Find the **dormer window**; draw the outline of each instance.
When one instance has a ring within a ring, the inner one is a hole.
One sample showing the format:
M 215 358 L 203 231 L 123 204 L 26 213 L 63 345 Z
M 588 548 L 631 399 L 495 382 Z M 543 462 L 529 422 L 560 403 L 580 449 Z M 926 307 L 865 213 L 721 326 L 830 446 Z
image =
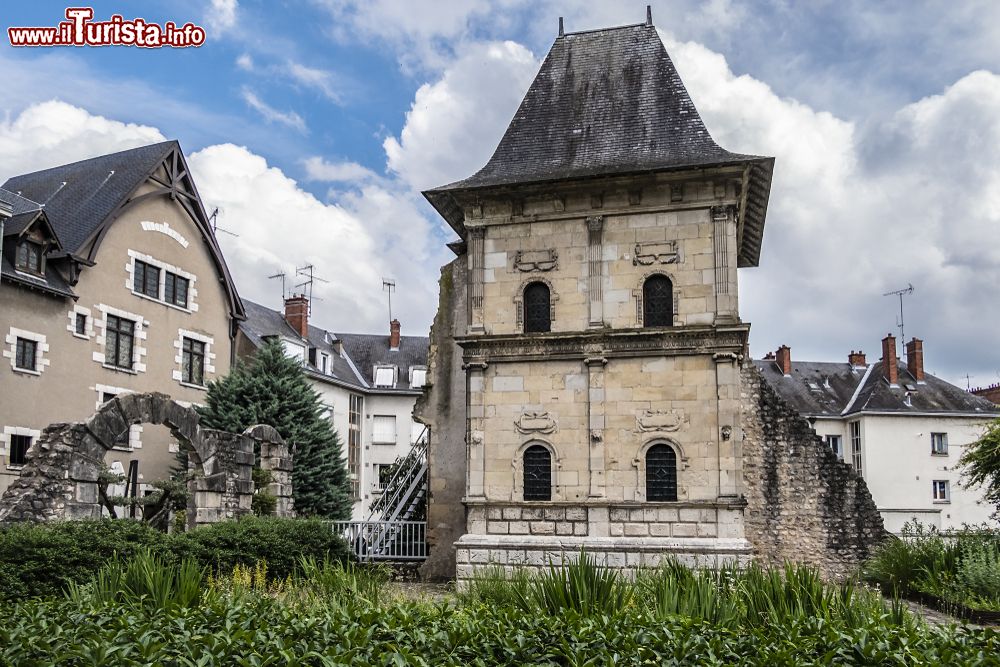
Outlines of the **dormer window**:
M 374 386 L 377 388 L 394 388 L 396 381 L 396 369 L 392 366 L 376 366 L 374 372 Z
M 329 355 L 325 353 L 320 353 L 320 371 L 324 374 L 329 374 Z
M 42 276 L 42 264 L 43 250 L 40 244 L 27 240 L 21 240 L 17 246 L 15 262 L 15 269 L 32 273 Z
M 414 389 L 422 388 L 426 383 L 426 379 L 427 369 L 423 367 L 414 367 L 409 370 L 411 375 L 410 382 L 410 387 Z

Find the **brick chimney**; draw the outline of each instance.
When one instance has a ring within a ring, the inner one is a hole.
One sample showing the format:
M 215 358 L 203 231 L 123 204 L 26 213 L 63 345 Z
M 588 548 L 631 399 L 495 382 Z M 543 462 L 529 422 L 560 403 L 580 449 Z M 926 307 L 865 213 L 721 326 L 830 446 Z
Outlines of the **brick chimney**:
M 882 371 L 884 377 L 890 385 L 898 385 L 898 368 L 896 352 L 896 339 L 890 332 L 882 341 Z
M 286 320 L 293 329 L 303 338 L 308 338 L 308 321 L 309 301 L 304 295 L 294 294 L 285 299 L 284 305 L 285 311 L 284 315 Z
M 863 351 L 860 350 L 856 352 L 852 350 L 849 355 L 848 360 L 850 365 L 854 368 L 860 368 L 866 366 L 866 357 Z
M 401 334 L 400 336 L 401 324 L 397 319 L 393 319 L 390 323 L 390 335 L 389 339 L 390 345 L 390 349 L 395 350 L 399 349 Z
M 922 345 L 923 341 L 914 337 L 911 341 L 906 344 L 907 364 L 907 369 L 917 382 L 923 382 L 925 379 L 924 374 L 923 353 L 923 349 Z
M 792 366 L 790 348 L 786 345 L 782 345 L 776 352 L 776 362 L 785 376 L 790 375 Z

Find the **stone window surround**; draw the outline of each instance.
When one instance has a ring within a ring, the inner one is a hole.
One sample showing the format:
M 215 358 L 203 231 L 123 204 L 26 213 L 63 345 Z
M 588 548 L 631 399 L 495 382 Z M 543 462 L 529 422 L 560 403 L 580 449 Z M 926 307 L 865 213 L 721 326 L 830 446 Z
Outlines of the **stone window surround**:
M 673 449 L 677 459 L 677 501 L 647 501 L 657 503 L 682 502 L 688 500 L 688 485 L 683 483 L 684 477 L 682 473 L 690 467 L 689 458 L 684 454 L 682 446 L 674 440 L 663 437 L 656 437 L 646 442 L 638 449 L 636 457 L 632 462 L 637 471 L 635 491 L 635 501 L 646 502 L 646 456 L 650 448 L 656 445 L 665 444 Z
M 159 260 L 129 248 L 128 252 L 129 260 L 125 266 L 127 276 L 125 284 L 130 293 L 137 297 L 154 302 L 188 313 L 198 312 L 199 306 L 196 300 L 197 295 L 196 276 L 168 263 Z M 135 261 L 140 261 L 160 269 L 158 289 L 158 297 L 154 298 L 140 292 L 134 291 Z M 182 307 L 165 300 L 164 289 L 165 291 L 166 271 L 188 280 L 188 292 L 187 307 Z
M 103 399 L 104 394 L 113 394 L 116 396 L 135 392 L 133 390 L 119 387 L 100 384 L 96 384 L 93 388 L 97 394 L 97 399 L 95 407 L 98 411 L 105 401 Z M 141 437 L 144 430 L 142 424 L 132 424 L 130 426 L 128 447 L 114 447 L 113 449 L 119 451 L 132 451 L 142 448 L 142 441 Z
M 515 304 L 516 316 L 516 333 L 524 333 L 524 292 L 527 287 L 534 283 L 543 283 L 549 288 L 550 313 L 550 324 L 556 321 L 556 311 L 555 304 L 559 299 L 559 295 L 555 290 L 550 280 L 541 276 L 534 276 L 523 281 L 518 288 L 513 300 Z
M 95 305 L 95 309 L 102 314 L 101 318 L 92 318 L 92 326 L 102 331 L 95 336 L 95 341 L 101 350 L 93 353 L 93 360 L 109 370 L 130 374 L 146 372 L 146 365 L 143 360 L 149 352 L 143 343 L 147 338 L 147 330 L 150 325 L 149 321 L 144 319 L 141 315 L 124 311 L 102 303 Z M 110 365 L 106 361 L 106 332 L 108 315 L 114 316 L 130 320 L 135 322 L 133 348 L 133 366 L 131 370 Z
M 172 378 L 183 386 L 200 390 L 207 391 L 207 385 L 209 381 L 209 374 L 214 375 L 216 371 L 214 363 L 216 356 L 212 351 L 214 344 L 214 337 L 183 329 L 178 329 L 178 337 L 173 343 L 176 353 L 174 359 L 176 367 L 172 372 Z M 205 362 L 204 375 L 205 385 L 200 385 L 189 383 L 183 381 L 183 341 L 185 337 L 205 344 Z
M 554 445 L 549 441 L 535 437 L 523 443 L 517 450 L 511 463 L 513 470 L 513 500 L 528 503 L 541 503 L 564 500 L 559 482 L 560 478 L 559 472 L 562 466 L 562 459 Z M 544 446 L 549 452 L 552 464 L 551 477 L 552 493 L 549 501 L 523 500 L 524 490 L 524 455 L 527 449 L 536 445 Z
M 631 291 L 636 304 L 636 326 L 644 329 L 643 294 L 645 284 L 648 279 L 654 276 L 659 275 L 669 279 L 672 287 L 672 319 L 675 327 L 678 323 L 680 294 L 675 277 L 669 272 L 663 269 L 658 269 L 644 273 L 641 277 L 636 287 Z
M 10 453 L 10 443 L 12 435 L 20 435 L 32 437 L 32 446 L 41 435 L 41 431 L 25 427 L 9 426 L 4 426 L 0 435 L 0 457 L 9 457 Z M 5 469 L 17 471 L 23 468 L 19 465 L 7 465 Z
M 68 322 L 67 329 L 73 336 L 84 340 L 88 340 L 95 335 L 93 318 L 91 309 L 75 304 L 72 309 L 68 312 Z M 84 335 L 77 333 L 76 324 L 76 319 L 77 315 L 84 315 L 86 318 L 86 326 Z
M 17 373 L 21 374 L 39 376 L 50 365 L 50 361 L 44 354 L 49 351 L 49 344 L 45 335 L 17 328 L 11 327 L 5 339 L 6 344 L 1 356 L 9 358 L 12 370 Z M 29 340 L 36 343 L 35 356 L 35 369 L 26 369 L 17 367 L 17 338 Z

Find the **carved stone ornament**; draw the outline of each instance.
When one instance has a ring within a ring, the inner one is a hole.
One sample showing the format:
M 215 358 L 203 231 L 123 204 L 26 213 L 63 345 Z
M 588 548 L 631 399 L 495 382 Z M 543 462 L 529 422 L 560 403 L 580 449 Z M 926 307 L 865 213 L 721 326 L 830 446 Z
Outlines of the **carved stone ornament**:
M 484 439 L 483 434 L 479 431 L 471 433 L 470 444 L 475 446 L 479 446 L 483 445 Z
M 597 429 L 590 430 L 590 436 L 592 443 L 597 444 L 601 442 L 603 438 L 601 431 Z
M 513 264 L 514 269 L 521 272 L 547 272 L 558 267 L 558 254 L 556 250 L 552 249 L 546 250 L 537 250 L 517 251 L 515 254 Z
M 633 259 L 633 265 L 640 265 L 647 266 L 655 264 L 670 264 L 679 262 L 679 256 L 676 242 L 669 241 L 665 242 L 636 244 Z
M 554 418 L 547 412 L 524 411 L 514 422 L 515 428 L 522 434 L 540 433 L 541 434 L 551 434 L 556 430 L 557 426 Z
M 682 412 L 678 411 L 669 411 L 647 410 L 637 415 L 637 432 L 673 432 L 678 430 L 684 425 L 684 416 Z
M 721 427 L 721 436 L 723 441 L 727 441 L 731 439 L 732 433 L 732 427 L 729 425 L 725 425 Z

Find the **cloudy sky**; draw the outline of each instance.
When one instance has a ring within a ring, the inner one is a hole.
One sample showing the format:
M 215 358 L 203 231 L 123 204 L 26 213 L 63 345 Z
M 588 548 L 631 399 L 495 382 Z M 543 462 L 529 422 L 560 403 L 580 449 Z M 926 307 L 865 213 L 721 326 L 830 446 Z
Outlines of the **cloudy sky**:
M 178 139 L 188 156 L 207 209 L 220 209 L 221 241 L 242 295 L 276 308 L 282 288 L 266 276 L 312 262 L 321 278 L 313 320 L 333 330 L 382 331 L 387 318 L 383 276 L 397 280 L 392 306 L 407 334 L 425 334 L 434 314 L 439 266 L 451 258 L 444 245 L 452 236 L 418 191 L 468 176 L 487 161 L 555 36 L 559 15 L 571 31 L 643 21 L 645 2 L 458 0 L 180 0 L 172 2 L 93 2 L 96 19 L 118 13 L 159 23 L 192 21 L 206 27 L 207 43 L 198 49 L 74 48 L 16 49 L 0 44 L 0 182 L 9 176 L 167 138 Z M 797 359 L 840 360 L 859 347 L 875 359 L 883 335 L 897 332 L 898 301 L 882 293 L 912 284 L 915 292 L 905 300 L 906 335 L 924 338 L 927 369 L 962 386 L 1000 382 L 1000 7 L 994 0 L 940 2 L 665 0 L 653 2 L 653 19 L 714 139 L 729 150 L 777 157 L 760 268 L 741 270 L 741 314 L 752 323 L 751 346 L 755 357 L 788 343 Z M 4 6 L 3 26 L 56 25 L 64 6 L 37 2 Z

